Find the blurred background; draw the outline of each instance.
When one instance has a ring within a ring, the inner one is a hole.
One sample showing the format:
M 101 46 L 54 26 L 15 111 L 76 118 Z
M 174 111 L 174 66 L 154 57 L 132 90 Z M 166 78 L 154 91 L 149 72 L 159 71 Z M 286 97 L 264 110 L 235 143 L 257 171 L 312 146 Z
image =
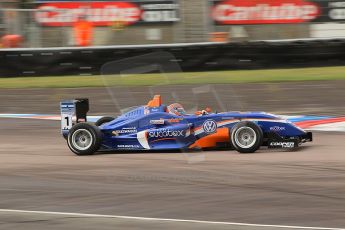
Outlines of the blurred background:
M 110 1 L 2 0 L 0 4 L 0 143 L 0 207 L 9 209 L 91 213 L 102 214 L 268 224 L 287 225 L 331 227 L 345 228 L 344 148 L 345 112 L 345 0 L 114 0 Z M 88 97 L 90 101 L 90 115 L 103 116 L 116 116 L 132 106 L 145 105 L 156 94 L 161 94 L 165 105 L 180 102 L 190 114 L 210 107 L 214 112 L 231 111 L 263 111 L 283 116 L 314 132 L 315 141 L 299 151 L 262 150 L 257 154 L 243 155 L 228 151 L 218 152 L 211 151 L 193 154 L 103 154 L 87 157 L 73 157 L 60 133 L 59 103 L 63 100 Z M 98 223 L 94 218 L 51 218 L 41 214 L 26 216 L 0 211 L 0 229 L 86 229 L 115 229 L 134 229 L 133 219 L 127 219 L 129 225 L 114 225 L 101 218 Z M 183 227 L 180 222 L 174 225 L 157 225 L 148 220 L 146 227 L 138 222 L 139 229 L 216 229 L 216 225 Z M 259 229 L 247 226 L 240 229 Z
M 227 1 L 213 0 L 154 0 L 92 1 L 77 0 L 73 1 L 41 0 L 6 0 L 0 2 L 0 31 L 3 47 L 48 47 L 98 45 L 108 45 L 201 42 L 228 42 L 262 40 L 333 38 L 340 38 L 345 36 L 345 1 L 321 0 L 231 0 Z M 77 37 L 85 30 L 84 40 Z M 21 38 L 8 38 L 8 35 L 16 35 Z
M 345 53 L 345 1 L 335 0 L 168 0 L 134 0 L 92 1 L 76 0 L 72 1 L 44 0 L 9 0 L 0 2 L 0 48 L 0 77 L 18 76 L 83 75 L 97 75 L 105 63 L 158 51 L 170 52 L 175 58 L 170 61 L 180 64 L 182 71 L 204 71 L 246 69 L 288 68 L 301 67 L 340 66 L 345 64 L 344 51 Z
M 208 96 L 202 100 L 202 104 L 213 103 L 218 110 L 264 110 L 272 112 L 302 114 L 306 113 L 340 115 L 345 109 L 336 99 L 343 96 L 345 63 L 345 0 L 161 0 L 65 1 L 51 0 L 8 0 L 0 2 L 0 88 L 30 88 L 30 91 L 20 91 L 20 95 L 32 91 L 24 97 L 28 99 L 33 95 L 46 95 L 51 93 L 53 89 L 60 92 L 49 95 L 53 102 L 44 97 L 45 101 L 25 109 L 28 105 L 22 97 L 17 97 L 18 92 L 2 90 L 3 104 L 23 104 L 23 106 L 6 106 L 3 112 L 44 111 L 42 104 L 46 104 L 47 112 L 52 113 L 56 110 L 55 106 L 63 97 L 83 96 L 84 87 L 116 87 L 117 99 L 122 97 L 125 102 L 121 108 L 146 102 L 154 93 L 169 93 L 165 97 L 174 100 L 182 100 L 191 105 L 196 104 L 195 99 L 190 99 L 190 91 L 182 90 L 186 95 L 185 99 L 176 97 L 182 93 L 175 93 L 184 87 L 189 88 L 205 85 L 214 85 L 204 94 Z M 330 89 L 327 96 L 319 98 L 319 91 L 325 89 Z M 67 88 L 83 88 L 73 96 L 72 89 L 60 91 Z M 148 97 L 138 97 L 137 92 L 143 90 Z M 49 87 L 47 91 L 39 93 L 34 90 Z M 258 87 L 264 90 L 258 94 L 256 83 L 263 83 Z M 129 78 L 128 74 L 147 74 Z M 99 89 L 94 96 L 104 93 L 104 89 Z M 128 93 L 135 96 L 129 104 Z M 110 75 L 105 79 L 94 75 Z M 286 82 L 298 82 L 291 86 Z M 243 84 L 243 88 L 235 84 Z M 227 87 L 221 89 L 221 84 Z M 51 76 L 65 76 L 55 78 Z

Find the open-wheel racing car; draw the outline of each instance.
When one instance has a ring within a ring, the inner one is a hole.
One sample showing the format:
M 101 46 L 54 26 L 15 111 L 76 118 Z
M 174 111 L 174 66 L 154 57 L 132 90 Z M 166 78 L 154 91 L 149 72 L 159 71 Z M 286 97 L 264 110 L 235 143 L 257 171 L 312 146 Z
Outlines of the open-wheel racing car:
M 312 140 L 312 133 L 305 131 L 279 116 L 263 112 L 229 112 L 213 113 L 208 109 L 199 111 L 194 114 L 187 114 L 182 106 L 177 103 L 167 106 L 161 103 L 161 96 L 157 95 L 146 105 L 136 107 L 116 118 L 108 117 L 103 117 L 94 123 L 87 122 L 87 113 L 89 109 L 88 99 L 78 99 L 61 102 L 61 129 L 71 151 L 78 155 L 89 155 L 98 151 L 113 150 L 138 150 L 207 149 L 227 148 L 236 150 L 241 153 L 253 153 L 262 146 L 267 146 L 271 148 L 296 148 L 301 144 Z

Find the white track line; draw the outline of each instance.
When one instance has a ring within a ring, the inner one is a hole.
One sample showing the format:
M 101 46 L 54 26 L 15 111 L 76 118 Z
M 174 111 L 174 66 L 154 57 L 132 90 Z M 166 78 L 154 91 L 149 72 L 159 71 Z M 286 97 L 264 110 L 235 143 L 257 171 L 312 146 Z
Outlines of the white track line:
M 315 227 L 298 226 L 278 225 L 255 224 L 245 223 L 228 222 L 210 221 L 195 220 L 181 219 L 157 218 L 143 217 L 128 216 L 112 215 L 92 214 L 78 213 L 60 212 L 40 211 L 21 210 L 7 209 L 0 209 L 0 212 L 20 213 L 37 214 L 61 215 L 69 216 L 82 217 L 92 217 L 107 218 L 128 219 L 135 220 L 150 221 L 173 222 L 180 222 L 200 224 L 204 224 L 227 225 L 239 226 L 260 227 L 270 227 L 274 228 L 297 229 L 304 229 L 325 230 L 345 230 L 344 228 L 337 228 Z

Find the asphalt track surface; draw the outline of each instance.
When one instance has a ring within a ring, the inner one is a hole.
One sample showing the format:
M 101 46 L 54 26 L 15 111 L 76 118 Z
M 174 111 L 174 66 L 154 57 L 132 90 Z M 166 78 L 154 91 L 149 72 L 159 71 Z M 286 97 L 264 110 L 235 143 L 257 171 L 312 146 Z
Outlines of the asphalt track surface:
M 307 226 L 331 228 L 345 228 L 345 133 L 316 132 L 314 143 L 308 143 L 297 151 L 275 150 L 262 149 L 254 154 L 239 154 L 234 151 L 177 152 L 111 153 L 82 157 L 75 156 L 68 149 L 64 140 L 59 134 L 59 123 L 54 121 L 45 121 L 2 118 L 0 122 L 1 131 L 0 136 L 0 229 L 161 229 L 280 229 L 284 226 Z M 56 113 L 57 107 L 53 102 L 61 98 L 73 96 L 80 97 L 87 92 L 96 102 L 96 108 L 102 109 L 101 104 L 110 102 L 94 89 L 87 90 L 81 93 L 80 89 L 68 89 L 64 94 L 46 90 L 7 90 L 7 94 L 1 89 L 1 112 L 42 113 Z M 330 82 L 323 85 L 316 83 L 305 83 L 312 85 L 302 99 L 311 102 L 305 108 L 292 102 L 300 99 L 300 94 L 289 95 L 283 94 L 281 103 L 262 104 L 270 112 L 289 111 L 284 107 L 284 102 L 292 104 L 292 110 L 299 112 L 311 111 L 316 113 L 328 111 L 342 113 L 344 109 L 344 102 L 338 98 L 344 98 L 343 83 L 337 88 Z M 251 102 L 247 102 L 249 87 L 239 85 L 244 91 L 237 89 L 236 95 L 243 98 L 244 108 L 252 109 Z M 333 87 L 331 95 L 315 98 L 321 87 Z M 288 88 L 296 88 L 292 82 L 284 85 L 274 85 L 284 92 L 290 92 Z M 3 209 L 18 210 L 48 211 L 48 213 L 32 213 L 7 211 Z M 157 218 L 148 220 L 143 218 L 127 219 L 118 216 Z M 79 213 L 99 214 L 111 216 L 84 216 Z M 230 222 L 265 225 L 235 225 Z M 138 102 L 146 100 L 138 91 Z M 184 221 L 180 220 L 198 220 L 207 222 Z M 104 107 L 105 112 L 110 112 L 108 107 Z M 338 99 L 331 99 L 332 94 Z
M 337 227 L 345 227 L 345 173 L 344 134 L 334 133 L 330 134 L 316 133 L 314 142 L 295 152 L 277 151 L 263 149 L 254 154 L 239 154 L 234 151 L 215 151 L 184 153 L 139 153 L 99 154 L 94 156 L 80 157 L 74 156 L 68 149 L 65 142 L 58 134 L 59 124 L 55 122 L 17 119 L 1 119 L 1 131 L 0 208 L 5 209 L 34 210 L 59 212 L 88 213 L 146 217 L 253 223 L 260 224 Z M 162 227 L 169 229 L 254 229 L 258 228 L 201 224 L 152 221 L 128 220 L 109 218 L 88 218 L 68 216 L 0 212 L 0 229 L 52 229 L 67 226 L 71 229 L 87 229 L 97 226 L 98 229 L 109 229 L 114 226 L 120 229 L 162 229 Z

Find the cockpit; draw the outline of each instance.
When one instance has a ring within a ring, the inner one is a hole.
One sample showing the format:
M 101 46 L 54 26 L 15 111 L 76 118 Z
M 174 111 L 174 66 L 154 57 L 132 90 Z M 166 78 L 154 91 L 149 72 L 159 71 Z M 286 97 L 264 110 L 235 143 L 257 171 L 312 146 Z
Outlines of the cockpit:
M 186 111 L 185 110 L 181 104 L 177 103 L 173 103 L 168 106 L 164 106 L 162 103 L 162 100 L 160 95 L 155 95 L 153 99 L 148 102 L 147 106 L 149 109 L 149 111 L 162 112 L 166 112 L 174 115 L 181 116 L 187 115 Z M 195 112 L 195 115 L 206 115 L 210 113 L 212 111 L 208 108 L 207 108 L 204 110 Z

